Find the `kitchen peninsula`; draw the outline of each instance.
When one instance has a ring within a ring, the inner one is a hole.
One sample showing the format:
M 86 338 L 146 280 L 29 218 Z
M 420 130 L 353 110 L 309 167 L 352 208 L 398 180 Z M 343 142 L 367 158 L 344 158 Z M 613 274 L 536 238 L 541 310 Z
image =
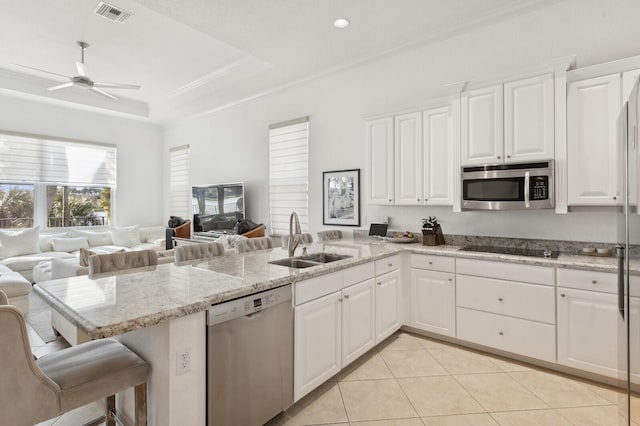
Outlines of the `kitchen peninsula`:
M 174 424 L 205 425 L 206 407 L 206 311 L 211 305 L 291 283 L 295 283 L 383 259 L 400 253 L 402 277 L 398 298 L 399 325 L 414 325 L 410 306 L 413 298 L 409 272 L 414 256 L 452 259 L 466 259 L 491 262 L 497 265 L 504 263 L 544 268 L 552 276 L 551 289 L 555 284 L 555 269 L 569 268 L 604 273 L 615 271 L 615 260 L 611 258 L 590 258 L 583 256 L 562 255 L 554 259 L 459 251 L 457 246 L 428 247 L 417 244 L 394 244 L 361 240 L 344 240 L 329 244 L 315 244 L 309 247 L 310 253 L 323 251 L 351 256 L 347 259 L 304 269 L 294 269 L 267 263 L 287 257 L 286 250 L 276 249 L 214 258 L 207 262 L 186 266 L 165 264 L 93 280 L 83 276 L 39 283 L 34 288 L 54 309 L 90 339 L 115 337 L 136 351 L 152 365 L 152 372 L 149 384 L 149 422 L 155 425 Z M 187 351 L 190 355 L 188 371 L 178 374 L 178 354 Z M 117 402 L 124 405 L 125 412 L 131 412 L 132 396 L 126 395 Z M 511 276 L 510 280 L 526 279 L 526 276 Z

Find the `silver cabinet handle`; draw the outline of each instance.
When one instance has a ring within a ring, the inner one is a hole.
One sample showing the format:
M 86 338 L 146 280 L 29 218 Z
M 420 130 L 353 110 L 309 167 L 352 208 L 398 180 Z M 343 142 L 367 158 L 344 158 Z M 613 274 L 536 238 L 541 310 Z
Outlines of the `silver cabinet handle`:
M 503 336 L 504 334 L 501 330 L 499 333 L 500 336 Z
M 566 297 L 567 296 L 563 293 L 559 295 L 562 297 Z
M 504 300 L 502 299 L 504 298 L 500 297 L 497 299 L 501 302 Z
M 338 298 L 338 301 L 341 302 L 344 300 L 342 298 Z
M 597 284 L 597 280 L 592 280 L 592 284 Z
M 617 197 L 615 196 L 613 196 L 613 200 L 616 200 Z
M 497 156 L 497 159 L 501 159 L 501 156 Z
M 391 199 L 387 200 L 390 202 L 393 200 Z
M 429 261 L 428 264 L 431 265 L 434 263 L 431 261 Z
M 420 201 L 419 197 L 418 199 L 417 197 L 417 201 Z
M 511 157 L 511 155 L 507 155 L 507 158 L 510 159 Z
M 388 267 L 393 267 L 394 266 L 393 263 L 388 263 Z
M 448 278 L 448 282 L 449 280 L 450 282 L 454 280 L 452 278 Z
M 344 297 L 343 295 L 344 299 L 349 299 L 349 295 L 344 295 Z
M 380 282 L 378 282 L 377 285 L 380 286 L 383 284 Z

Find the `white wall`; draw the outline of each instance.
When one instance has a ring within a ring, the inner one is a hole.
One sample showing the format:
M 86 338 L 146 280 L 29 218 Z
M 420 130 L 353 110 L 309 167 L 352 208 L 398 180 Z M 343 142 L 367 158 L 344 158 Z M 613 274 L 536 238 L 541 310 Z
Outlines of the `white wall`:
M 117 145 L 117 185 L 115 218 L 116 224 L 121 226 L 135 224 L 147 226 L 164 224 L 166 221 L 163 208 L 163 184 L 162 128 L 158 126 L 121 118 L 4 96 L 0 96 L 0 130 L 35 134 L 94 142 L 108 143 Z
M 410 50 L 280 91 L 265 97 L 215 113 L 169 125 L 165 134 L 165 149 L 186 143 L 192 146 L 192 184 L 238 181 L 247 182 L 247 216 L 257 221 L 268 223 L 268 124 L 306 115 L 310 115 L 310 230 L 314 232 L 322 228 L 322 171 L 361 168 L 362 226 L 368 228 L 368 222 L 379 216 L 391 216 L 392 228 L 417 230 L 421 227 L 420 218 L 437 214 L 446 233 L 602 241 L 613 241 L 615 220 L 613 209 L 585 209 L 565 215 L 556 215 L 548 211 L 522 212 L 478 212 L 452 213 L 449 208 L 367 207 L 365 198 L 368 175 L 365 129 L 363 115 L 390 112 L 445 94 L 444 85 L 453 82 L 493 78 L 571 54 L 577 54 L 579 67 L 640 54 L 640 29 L 636 17 L 640 16 L 640 2 L 633 0 L 568 0 L 544 9 L 471 31 L 449 39 Z

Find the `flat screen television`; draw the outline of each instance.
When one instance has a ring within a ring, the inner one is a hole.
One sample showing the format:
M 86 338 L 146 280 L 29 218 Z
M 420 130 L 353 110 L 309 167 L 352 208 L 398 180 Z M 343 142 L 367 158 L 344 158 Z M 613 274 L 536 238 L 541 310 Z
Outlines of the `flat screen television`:
M 194 232 L 207 232 L 211 231 L 233 233 L 235 225 L 238 219 L 243 219 L 245 214 L 244 205 L 244 183 L 230 183 L 228 184 L 202 185 L 192 186 L 192 200 L 193 226 Z

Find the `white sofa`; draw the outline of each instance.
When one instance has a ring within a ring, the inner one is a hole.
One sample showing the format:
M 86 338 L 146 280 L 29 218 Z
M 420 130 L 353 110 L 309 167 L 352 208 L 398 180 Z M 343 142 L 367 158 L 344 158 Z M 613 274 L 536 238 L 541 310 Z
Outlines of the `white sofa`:
M 0 231 L 0 263 L 17 272 L 31 282 L 35 282 L 55 278 L 62 278 L 62 276 L 52 277 L 52 258 L 64 266 L 61 273 L 67 276 L 79 275 L 88 272 L 79 265 L 79 256 L 80 248 L 85 248 L 98 254 L 111 253 L 123 250 L 128 251 L 150 249 L 161 251 L 165 249 L 164 240 L 165 226 L 141 227 L 136 225 L 128 227 L 120 228 L 114 227 L 97 229 L 73 229 L 60 232 L 40 232 L 38 227 L 15 231 Z

